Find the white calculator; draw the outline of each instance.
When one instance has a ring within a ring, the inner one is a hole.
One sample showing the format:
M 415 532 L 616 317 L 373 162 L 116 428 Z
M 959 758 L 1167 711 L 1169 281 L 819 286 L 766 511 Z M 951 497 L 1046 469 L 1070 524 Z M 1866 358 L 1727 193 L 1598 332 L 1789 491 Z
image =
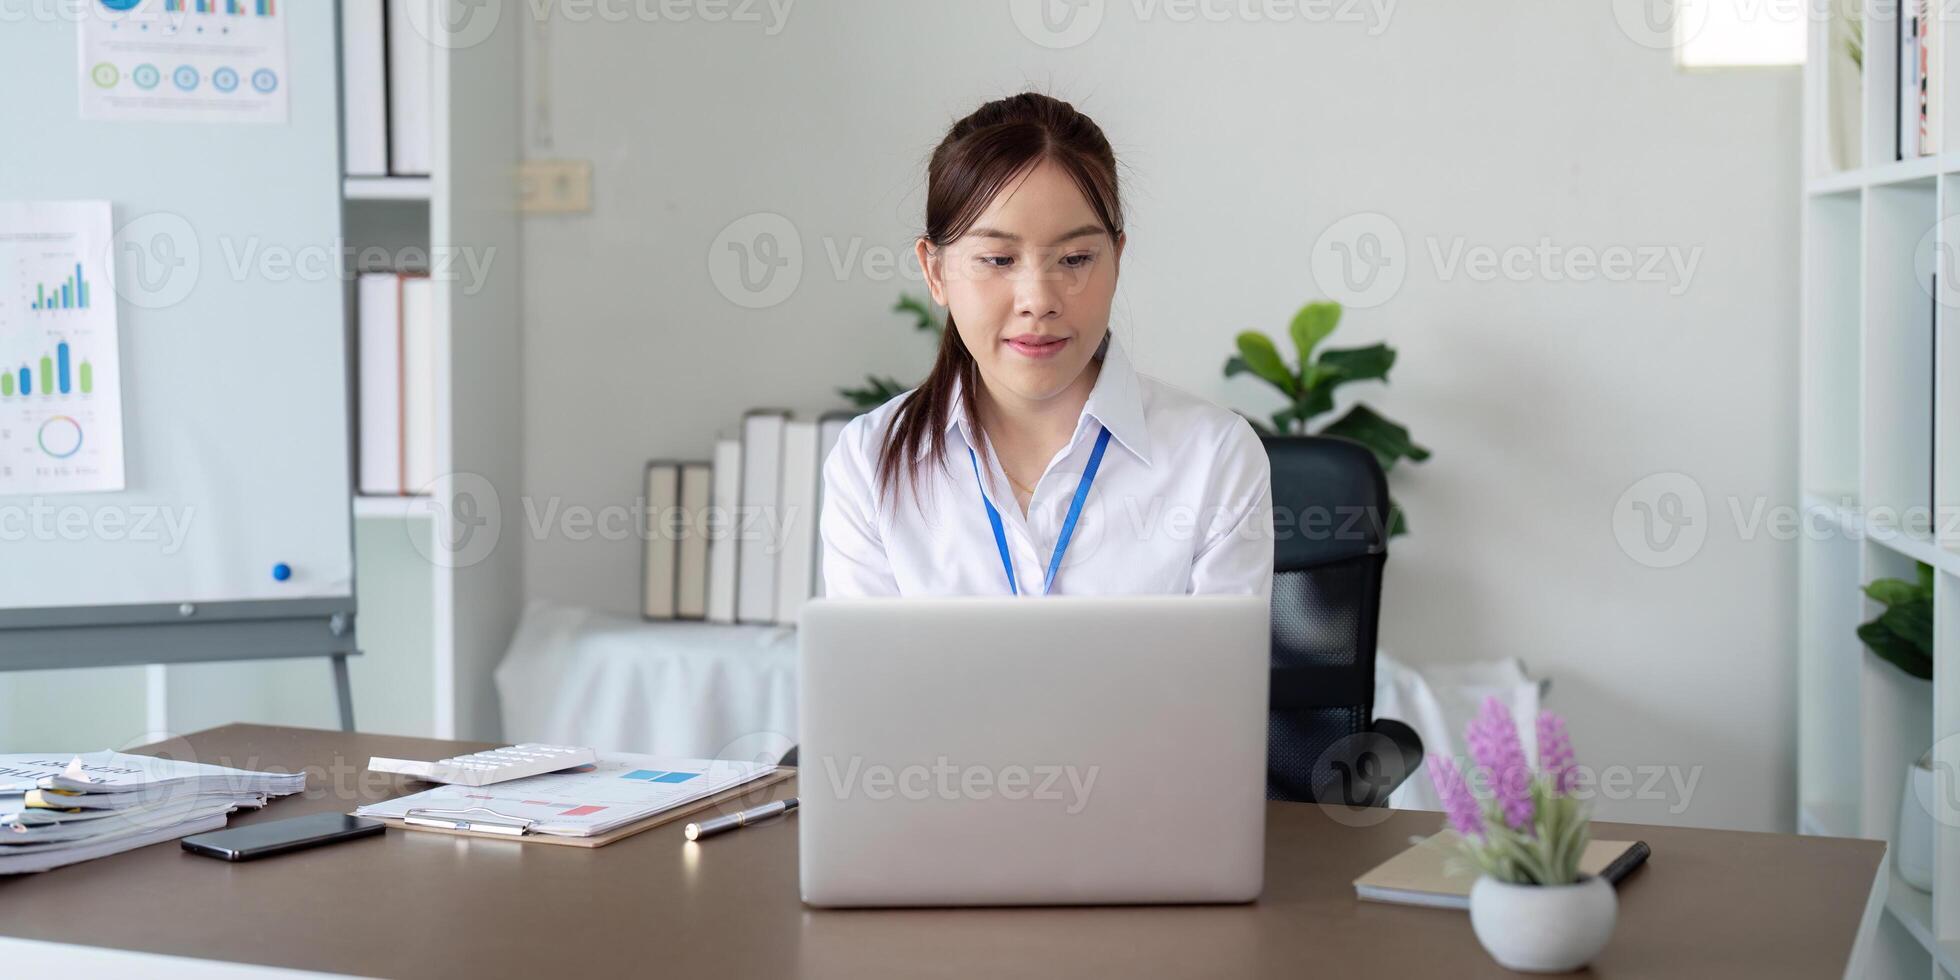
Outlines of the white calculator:
M 526 743 L 432 762 L 378 757 L 371 757 L 367 766 L 370 771 L 400 774 L 431 782 L 470 786 L 480 786 L 597 763 L 596 752 L 590 748 L 532 743 Z

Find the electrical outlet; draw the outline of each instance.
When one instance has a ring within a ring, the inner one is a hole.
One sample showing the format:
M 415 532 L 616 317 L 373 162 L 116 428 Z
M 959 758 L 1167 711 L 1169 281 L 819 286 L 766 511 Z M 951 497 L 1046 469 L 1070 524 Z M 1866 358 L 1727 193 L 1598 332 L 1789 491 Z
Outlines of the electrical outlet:
M 536 160 L 523 162 L 520 166 L 520 211 L 528 213 L 578 213 L 591 211 L 592 164 L 588 160 Z

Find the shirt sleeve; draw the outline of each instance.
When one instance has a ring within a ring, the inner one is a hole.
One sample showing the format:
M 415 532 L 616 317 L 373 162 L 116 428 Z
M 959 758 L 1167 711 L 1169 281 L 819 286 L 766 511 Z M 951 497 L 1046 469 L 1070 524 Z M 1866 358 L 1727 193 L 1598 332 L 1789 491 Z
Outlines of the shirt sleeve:
M 822 510 L 819 520 L 825 597 L 899 596 L 900 592 L 878 529 L 875 483 L 875 440 L 869 438 L 868 416 L 860 416 L 847 425 L 824 464 Z
M 1270 599 L 1275 555 L 1270 464 L 1263 444 L 1246 420 L 1238 419 L 1226 437 L 1212 472 L 1218 475 L 1207 505 L 1217 517 L 1209 524 L 1207 539 L 1194 557 L 1190 583 L 1190 594 L 1257 594 Z

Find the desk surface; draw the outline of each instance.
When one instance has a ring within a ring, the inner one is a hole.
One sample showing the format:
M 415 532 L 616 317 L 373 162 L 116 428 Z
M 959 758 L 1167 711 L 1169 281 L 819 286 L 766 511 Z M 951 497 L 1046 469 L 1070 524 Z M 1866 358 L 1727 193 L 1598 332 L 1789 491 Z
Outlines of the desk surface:
M 684 844 L 678 827 L 656 829 L 597 850 L 400 832 L 253 863 L 231 864 L 186 854 L 173 842 L 41 874 L 0 878 L 0 935 L 349 974 L 397 977 L 601 975 L 648 971 L 665 976 L 877 977 L 1164 976 L 1296 976 L 1353 965 L 1379 976 L 1508 976 L 1477 946 L 1465 913 L 1358 902 L 1350 880 L 1439 824 L 1435 813 L 1378 811 L 1380 823 L 1353 827 L 1351 813 L 1298 804 L 1270 804 L 1264 897 L 1249 906 L 929 910 L 811 910 L 798 901 L 795 818 L 742 830 L 701 844 Z M 1648 840 L 1654 856 L 1621 886 L 1620 925 L 1593 972 L 1605 977 L 1842 977 L 1884 852 L 1880 842 L 1601 823 L 1598 837 Z M 481 745 L 234 724 L 137 751 L 242 767 L 308 770 L 307 792 L 233 818 L 233 826 L 355 806 L 406 792 L 410 784 L 363 769 L 370 755 L 436 758 Z M 790 794 L 794 781 L 759 790 L 758 799 Z

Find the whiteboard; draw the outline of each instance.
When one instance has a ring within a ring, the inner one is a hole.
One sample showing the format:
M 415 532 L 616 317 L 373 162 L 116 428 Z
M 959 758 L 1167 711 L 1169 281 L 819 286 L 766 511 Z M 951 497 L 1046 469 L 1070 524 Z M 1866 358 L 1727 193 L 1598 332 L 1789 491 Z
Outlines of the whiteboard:
M 286 2 L 288 121 L 282 124 L 81 121 L 78 24 L 69 16 L 11 18 L 0 32 L 0 200 L 110 200 L 121 238 L 113 254 L 120 337 L 126 489 L 119 492 L 0 495 L 0 610 L 51 610 L 91 607 L 353 597 L 347 348 L 342 253 L 335 3 Z M 283 582 L 272 573 L 282 563 L 291 573 Z

